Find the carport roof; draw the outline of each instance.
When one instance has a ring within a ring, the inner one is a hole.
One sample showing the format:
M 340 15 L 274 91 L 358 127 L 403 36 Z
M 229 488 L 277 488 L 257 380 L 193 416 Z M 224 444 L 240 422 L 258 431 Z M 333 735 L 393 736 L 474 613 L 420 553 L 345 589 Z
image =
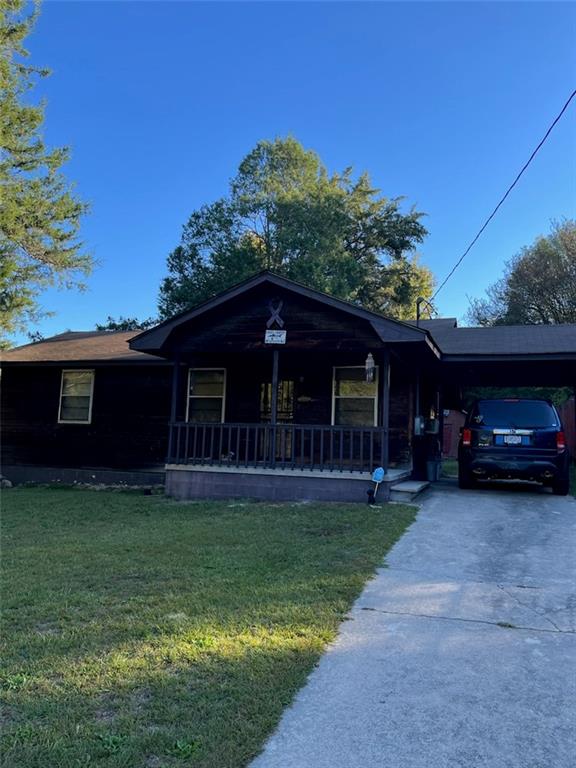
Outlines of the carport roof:
M 420 322 L 420 326 L 428 330 L 441 350 L 443 358 L 455 356 L 506 356 L 559 355 L 576 358 L 576 324 L 548 325 L 530 325 L 479 327 L 457 327 L 453 324 L 444 320 L 429 320 Z

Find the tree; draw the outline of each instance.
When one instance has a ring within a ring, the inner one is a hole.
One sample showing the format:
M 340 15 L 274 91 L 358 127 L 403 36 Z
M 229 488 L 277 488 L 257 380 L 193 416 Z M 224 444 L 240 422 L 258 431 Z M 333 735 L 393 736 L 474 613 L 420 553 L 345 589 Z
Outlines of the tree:
M 37 77 L 45 77 L 49 72 L 26 64 L 27 51 L 23 47 L 23 41 L 30 32 L 38 14 L 38 4 L 31 13 L 27 11 L 25 0 L 0 0 L 0 323 L 0 333 L 9 334 L 42 314 L 36 297 L 48 286 L 77 287 L 82 285 L 81 278 L 90 272 L 92 259 L 82 251 L 82 245 L 77 239 L 81 216 L 87 207 L 76 197 L 59 170 L 69 157 L 67 148 L 47 149 L 43 141 L 41 131 L 44 118 L 44 104 L 35 105 L 29 104 L 29 94 Z
M 152 327 L 158 323 L 158 320 L 154 318 L 148 318 L 141 321 L 135 318 L 120 316 L 116 319 L 108 315 L 106 323 L 96 324 L 96 329 L 100 331 L 133 331 L 144 330 Z
M 406 214 L 400 211 L 401 198 L 387 199 L 372 187 L 367 173 L 354 180 L 351 167 L 339 174 L 330 175 L 315 153 L 304 149 L 297 140 L 290 138 L 262 141 L 242 160 L 227 196 L 194 212 L 184 227 L 181 243 L 168 257 L 168 274 L 160 288 L 159 307 L 161 317 L 168 317 L 191 306 L 264 269 L 270 270 L 336 296 L 400 318 L 415 317 L 415 300 L 420 294 L 429 299 L 434 286 L 431 271 L 419 264 L 414 249 L 427 233 L 421 222 L 422 214 L 412 210 Z
M 474 402 L 479 399 L 525 398 L 533 398 L 550 400 L 557 406 L 561 405 L 570 399 L 574 393 L 572 387 L 538 387 L 534 386 L 516 387 L 485 387 L 479 386 L 473 387 L 469 386 L 464 388 L 462 401 L 464 410 L 469 410 Z
M 487 299 L 475 299 L 467 316 L 471 323 L 484 326 L 491 325 L 576 323 L 576 220 L 565 220 L 552 223 L 551 233 L 547 237 L 539 236 L 532 245 L 524 248 L 507 263 L 504 276 L 487 289 Z

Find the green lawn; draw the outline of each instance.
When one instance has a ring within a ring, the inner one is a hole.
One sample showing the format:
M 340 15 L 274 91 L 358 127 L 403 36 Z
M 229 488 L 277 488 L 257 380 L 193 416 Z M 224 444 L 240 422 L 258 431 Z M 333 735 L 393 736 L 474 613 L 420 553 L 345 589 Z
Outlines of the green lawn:
M 240 768 L 257 752 L 313 666 L 368 577 L 414 518 L 414 508 L 397 505 L 373 509 L 365 505 L 316 505 L 209 502 L 179 503 L 160 497 L 127 492 L 22 488 L 3 492 L 3 622 L 5 643 L 0 681 L 4 701 L 2 765 L 17 768 L 155 768 L 181 766 Z
M 441 473 L 443 477 L 458 477 L 458 461 L 455 459 L 444 459 L 442 463 L 442 473 Z

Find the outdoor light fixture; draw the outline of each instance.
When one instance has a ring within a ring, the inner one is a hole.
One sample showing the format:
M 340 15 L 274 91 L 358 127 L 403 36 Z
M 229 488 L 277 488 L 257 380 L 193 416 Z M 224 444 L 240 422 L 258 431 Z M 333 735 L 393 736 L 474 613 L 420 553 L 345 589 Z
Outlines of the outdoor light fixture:
M 375 364 L 374 359 L 372 353 L 368 353 L 365 363 L 366 382 L 373 382 L 374 378 Z

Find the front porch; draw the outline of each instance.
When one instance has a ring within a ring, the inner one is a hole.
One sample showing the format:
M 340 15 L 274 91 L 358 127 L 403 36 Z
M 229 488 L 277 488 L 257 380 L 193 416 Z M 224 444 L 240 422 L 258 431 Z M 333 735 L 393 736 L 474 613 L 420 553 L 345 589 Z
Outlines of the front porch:
M 179 500 L 191 500 L 199 498 L 220 499 L 248 499 L 286 501 L 366 502 L 368 490 L 375 490 L 370 474 L 346 471 L 325 471 L 306 469 L 222 466 L 214 465 L 167 464 L 165 480 L 166 494 Z M 395 486 L 411 476 L 411 468 L 389 469 L 378 489 L 376 503 L 389 500 Z
M 166 490 L 169 495 L 179 499 L 206 498 L 252 498 L 281 500 L 366 501 L 368 490 L 374 488 L 370 475 L 376 466 L 388 467 L 388 436 L 385 428 L 282 424 L 225 424 L 180 422 L 171 424 L 166 473 Z M 378 491 L 379 500 L 389 500 L 391 486 L 410 476 L 412 468 L 408 465 L 387 470 L 384 481 Z
M 379 316 L 266 273 L 130 341 L 132 347 L 173 360 L 172 402 L 166 472 L 166 493 L 179 499 L 241 497 L 280 499 L 366 500 L 373 470 L 381 466 L 387 473 L 378 498 L 388 499 L 390 486 L 411 474 L 415 415 L 423 403 L 435 402 L 434 371 L 438 354 L 425 331 Z M 430 368 L 431 377 L 421 375 Z

